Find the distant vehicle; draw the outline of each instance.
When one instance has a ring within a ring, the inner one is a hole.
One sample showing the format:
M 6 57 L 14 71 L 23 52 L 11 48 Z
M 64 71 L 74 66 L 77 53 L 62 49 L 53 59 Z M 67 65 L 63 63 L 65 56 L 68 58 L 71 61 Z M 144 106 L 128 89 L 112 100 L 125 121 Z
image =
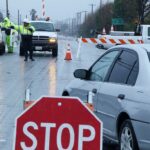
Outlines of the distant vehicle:
M 95 114 L 103 121 L 104 127 L 104 138 L 109 141 L 120 144 L 120 150 L 150 150 L 150 45 L 142 44 L 134 45 L 122 45 L 114 47 L 110 49 L 106 52 L 91 66 L 89 70 L 79 69 L 74 72 L 75 79 L 65 88 L 62 94 L 64 96 L 77 96 L 85 102 L 87 102 L 87 100 L 89 93 L 93 92 L 93 105 Z
M 30 22 L 32 26 L 34 26 L 36 31 L 33 34 L 33 42 L 32 40 L 33 45 L 32 47 L 34 51 L 50 51 L 52 52 L 52 56 L 57 57 L 58 53 L 58 39 L 57 32 L 59 32 L 59 30 L 54 28 L 54 24 L 52 22 L 46 21 L 32 21 Z M 22 48 L 23 47 L 20 47 L 20 53 L 23 53 L 21 52 Z
M 1 29 L 0 30 L 0 55 L 3 55 L 5 52 L 5 44 L 3 40 L 3 35 Z
M 113 47 L 111 46 L 126 44 L 137 44 L 141 43 L 150 44 L 150 25 L 141 25 L 140 27 L 140 31 L 138 36 L 136 35 L 135 37 L 134 32 L 122 31 L 113 31 L 109 34 L 111 35 L 98 35 L 97 38 L 104 38 L 106 41 L 106 43 L 102 43 L 98 44 L 99 46 L 99 47 L 108 49 L 109 48 Z
M 134 32 L 126 31 L 111 31 L 110 34 L 112 36 L 134 36 L 135 33 Z

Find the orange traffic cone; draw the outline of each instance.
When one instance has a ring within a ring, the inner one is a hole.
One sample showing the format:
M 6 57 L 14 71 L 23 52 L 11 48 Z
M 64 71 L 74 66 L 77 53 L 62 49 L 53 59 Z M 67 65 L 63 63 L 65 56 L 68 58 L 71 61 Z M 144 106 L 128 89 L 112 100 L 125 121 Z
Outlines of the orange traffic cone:
M 30 89 L 26 89 L 25 96 L 25 100 L 23 104 L 24 109 L 26 109 L 34 103 L 36 101 L 30 100 L 30 94 L 31 96 Z
M 24 110 L 31 106 L 35 101 L 31 100 L 29 101 L 24 101 L 24 102 L 23 106 Z
M 65 60 L 70 61 L 68 60 L 72 60 L 72 56 L 70 48 L 70 44 L 68 44 L 66 54 L 65 56 Z

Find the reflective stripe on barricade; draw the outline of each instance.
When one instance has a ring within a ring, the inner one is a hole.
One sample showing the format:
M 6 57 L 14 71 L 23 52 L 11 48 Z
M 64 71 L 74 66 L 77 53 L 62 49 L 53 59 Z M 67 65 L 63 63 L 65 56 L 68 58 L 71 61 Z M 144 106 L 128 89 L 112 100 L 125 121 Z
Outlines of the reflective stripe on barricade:
M 126 44 L 143 44 L 144 42 L 144 41 L 140 39 L 141 40 L 137 39 L 138 40 L 130 39 L 116 39 L 103 37 L 103 38 L 98 39 L 96 38 L 83 38 L 81 39 L 82 43 L 86 43 L 99 44 L 109 44 L 118 45 L 121 44 L 119 45 Z

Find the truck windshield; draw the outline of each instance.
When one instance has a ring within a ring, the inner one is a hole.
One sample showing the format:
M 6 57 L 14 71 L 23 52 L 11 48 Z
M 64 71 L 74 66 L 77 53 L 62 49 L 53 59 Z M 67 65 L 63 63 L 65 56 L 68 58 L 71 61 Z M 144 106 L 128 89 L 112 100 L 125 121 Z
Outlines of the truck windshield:
M 31 22 L 31 25 L 34 26 L 35 30 L 38 31 L 43 31 L 54 32 L 54 27 L 52 23 L 36 22 Z

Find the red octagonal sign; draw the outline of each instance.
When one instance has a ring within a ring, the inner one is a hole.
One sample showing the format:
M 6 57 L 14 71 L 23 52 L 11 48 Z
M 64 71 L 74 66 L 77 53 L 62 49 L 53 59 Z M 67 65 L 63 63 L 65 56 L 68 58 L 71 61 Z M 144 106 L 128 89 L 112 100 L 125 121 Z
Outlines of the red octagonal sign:
M 68 98 L 62 97 L 58 98 L 54 97 L 52 98 L 48 97 L 44 97 L 37 101 L 29 108 L 19 116 L 16 120 L 16 127 L 15 136 L 14 149 L 17 150 L 102 150 L 102 124 L 100 120 L 77 98 Z

